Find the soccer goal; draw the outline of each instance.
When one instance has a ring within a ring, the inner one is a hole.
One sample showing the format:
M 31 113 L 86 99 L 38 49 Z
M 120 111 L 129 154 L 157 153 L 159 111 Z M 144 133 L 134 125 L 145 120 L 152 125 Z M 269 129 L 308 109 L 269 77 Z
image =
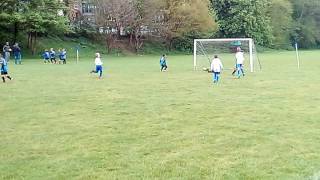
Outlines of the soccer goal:
M 244 52 L 245 56 L 245 67 L 249 69 L 252 73 L 257 69 L 261 69 L 261 65 L 257 55 L 256 48 L 253 39 L 249 38 L 232 38 L 228 39 L 194 39 L 194 70 L 199 70 L 210 67 L 211 61 L 214 55 L 218 55 L 224 65 L 224 69 L 234 69 L 236 61 L 235 60 L 235 55 L 236 51 L 240 49 Z

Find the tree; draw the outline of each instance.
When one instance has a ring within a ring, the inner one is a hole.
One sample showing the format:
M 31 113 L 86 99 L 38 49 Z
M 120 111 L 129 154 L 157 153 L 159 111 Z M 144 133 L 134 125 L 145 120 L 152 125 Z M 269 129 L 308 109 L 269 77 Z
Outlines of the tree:
M 127 22 L 127 18 L 132 14 L 131 2 L 128 0 L 95 0 L 95 3 L 97 7 L 95 11 L 96 21 L 97 26 L 104 29 L 103 30 L 102 35 L 105 35 L 105 41 L 109 54 L 114 47 L 115 40 L 119 38 L 121 32 L 125 26 L 128 26 Z
M 68 21 L 66 16 L 62 16 L 58 14 L 59 10 L 66 8 L 62 2 L 57 0 L 30 0 L 27 7 L 24 10 L 23 14 L 25 18 L 22 24 L 24 31 L 28 33 L 28 46 L 32 51 L 33 54 L 37 50 L 35 49 L 37 41 L 37 37 L 39 33 L 42 34 L 46 33 L 53 34 L 61 34 L 68 33 L 69 31 Z
M 272 28 L 272 32 L 274 37 L 273 42 L 273 48 L 282 49 L 288 49 L 292 45 L 291 40 L 290 38 L 292 34 L 293 20 L 292 16 L 293 14 L 293 7 L 290 1 L 288 0 L 272 0 L 269 12 L 270 10 L 270 15 L 271 19 L 270 24 Z
M 198 34 L 202 34 L 204 39 L 207 35 L 203 34 L 208 34 L 212 35 L 216 28 L 216 24 L 215 24 L 213 15 L 210 11 L 210 5 L 208 0 L 186 0 L 182 1 L 178 0 L 167 0 L 162 3 L 161 9 L 164 14 L 164 18 L 162 23 L 160 24 L 158 28 L 161 34 L 167 42 L 167 46 L 171 49 L 174 41 L 178 39 L 182 39 L 183 37 L 187 37 L 192 38 L 193 35 Z
M 270 4 L 268 0 L 211 0 L 214 9 L 216 14 L 216 19 L 219 26 L 219 31 L 220 37 L 249 37 L 254 39 L 258 44 L 268 46 L 272 43 L 272 33 L 270 25 L 270 17 L 268 11 Z
M 97 6 L 96 13 L 96 22 L 98 26 L 107 29 L 105 34 L 107 47 L 109 52 L 113 48 L 115 40 L 120 38 L 121 34 L 124 35 L 124 34 L 129 36 L 129 43 L 137 53 L 140 50 L 143 44 L 143 36 L 142 31 L 145 26 L 147 31 L 151 31 L 150 27 L 153 27 L 154 19 L 158 11 L 157 7 L 155 5 L 158 1 L 148 0 L 96 0 L 95 2 Z
M 16 37 L 19 31 L 21 31 L 28 34 L 28 46 L 32 51 L 33 54 L 37 50 L 35 49 L 37 40 L 38 33 L 42 34 L 47 33 L 54 34 L 65 33 L 69 32 L 69 29 L 67 17 L 58 14 L 59 11 L 65 9 L 63 2 L 59 0 L 14 0 L 16 1 L 8 0 L 4 0 L 0 5 L 1 10 L 0 17 L 0 21 L 5 23 L 0 24 L 0 26 L 3 26 L 8 29 L 14 29 L 14 42 L 17 42 Z
M 318 28 L 320 25 L 320 5 L 318 0 L 308 0 L 304 1 L 296 0 L 291 0 L 292 3 L 294 7 L 294 10 L 293 17 L 295 21 L 294 26 L 294 32 L 292 36 L 292 39 L 296 42 L 298 42 L 300 47 L 305 48 L 314 48 L 320 45 L 320 29 Z

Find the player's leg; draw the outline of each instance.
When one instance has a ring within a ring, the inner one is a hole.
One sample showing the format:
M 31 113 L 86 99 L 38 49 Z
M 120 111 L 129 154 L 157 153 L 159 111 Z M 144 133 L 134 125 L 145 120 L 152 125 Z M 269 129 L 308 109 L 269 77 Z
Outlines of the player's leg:
M 245 72 L 244 71 L 242 63 L 241 66 L 241 72 L 243 76 L 245 76 Z
M 0 69 L 1 73 L 1 77 L 4 84 L 6 82 L 5 79 L 6 74 L 6 70 L 4 66 L 1 66 L 1 71 Z
M 93 70 L 89 73 L 97 73 L 96 70 Z
M 14 54 L 15 64 L 18 64 L 18 54 L 16 53 Z
M 20 52 L 18 55 L 18 62 L 21 66 L 22 61 L 22 57 Z
M 216 82 L 219 82 L 220 76 L 220 72 L 218 72 L 216 78 Z
M 232 74 L 234 77 L 235 72 L 236 74 L 237 69 L 237 65 L 235 65 L 235 68 L 234 66 Z
M 241 74 L 241 68 L 240 64 L 237 64 L 237 77 L 240 78 Z
M 4 76 L 10 80 L 13 79 L 9 76 L 8 71 L 8 70 L 7 66 L 4 66 L 3 69 L 4 74 L 3 72 Z
M 92 70 L 91 73 L 98 73 L 99 71 L 99 67 L 100 66 L 96 65 L 95 70 Z
M 101 65 L 100 70 L 99 78 L 102 78 L 103 70 L 102 66 Z
M 216 83 L 217 76 L 216 72 L 213 72 L 213 82 Z
M 12 77 L 8 74 L 5 76 L 10 80 L 12 80 Z

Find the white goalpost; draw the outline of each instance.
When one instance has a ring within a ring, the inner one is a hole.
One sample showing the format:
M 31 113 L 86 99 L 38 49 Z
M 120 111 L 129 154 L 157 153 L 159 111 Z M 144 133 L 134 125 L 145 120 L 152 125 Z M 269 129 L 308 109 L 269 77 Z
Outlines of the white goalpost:
M 235 62 L 235 56 L 236 49 L 241 48 L 242 51 L 244 51 L 245 57 L 249 60 L 249 68 L 250 72 L 254 72 L 257 65 L 261 70 L 261 65 L 257 57 L 257 53 L 253 39 L 249 38 L 225 38 L 223 39 L 194 39 L 194 70 L 197 70 L 201 68 L 209 67 L 211 60 L 214 55 L 218 55 L 221 59 L 224 64 L 226 64 L 227 69 L 230 68 L 234 68 Z

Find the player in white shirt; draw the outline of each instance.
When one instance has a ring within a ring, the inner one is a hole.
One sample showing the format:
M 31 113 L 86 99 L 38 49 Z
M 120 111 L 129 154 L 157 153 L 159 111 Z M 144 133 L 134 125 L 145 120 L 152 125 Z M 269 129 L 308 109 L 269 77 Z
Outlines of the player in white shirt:
M 243 66 L 244 60 L 245 60 L 243 51 L 239 48 L 237 48 L 237 51 L 235 56 L 236 58 L 236 65 L 237 73 L 237 77 L 240 78 L 241 74 L 244 76 L 245 76 L 244 69 L 243 71 Z
M 210 69 L 212 73 L 213 71 L 213 81 L 214 83 L 218 83 L 218 82 L 220 78 L 220 74 L 223 68 L 223 66 L 221 60 L 219 59 L 217 55 L 215 55 L 214 58 L 211 63 L 211 67 Z
M 103 78 L 102 77 L 103 67 L 102 69 L 103 61 L 102 63 L 100 53 L 96 53 L 95 56 L 95 66 L 96 66 L 95 70 L 92 70 L 91 73 L 99 73 L 99 79 Z

